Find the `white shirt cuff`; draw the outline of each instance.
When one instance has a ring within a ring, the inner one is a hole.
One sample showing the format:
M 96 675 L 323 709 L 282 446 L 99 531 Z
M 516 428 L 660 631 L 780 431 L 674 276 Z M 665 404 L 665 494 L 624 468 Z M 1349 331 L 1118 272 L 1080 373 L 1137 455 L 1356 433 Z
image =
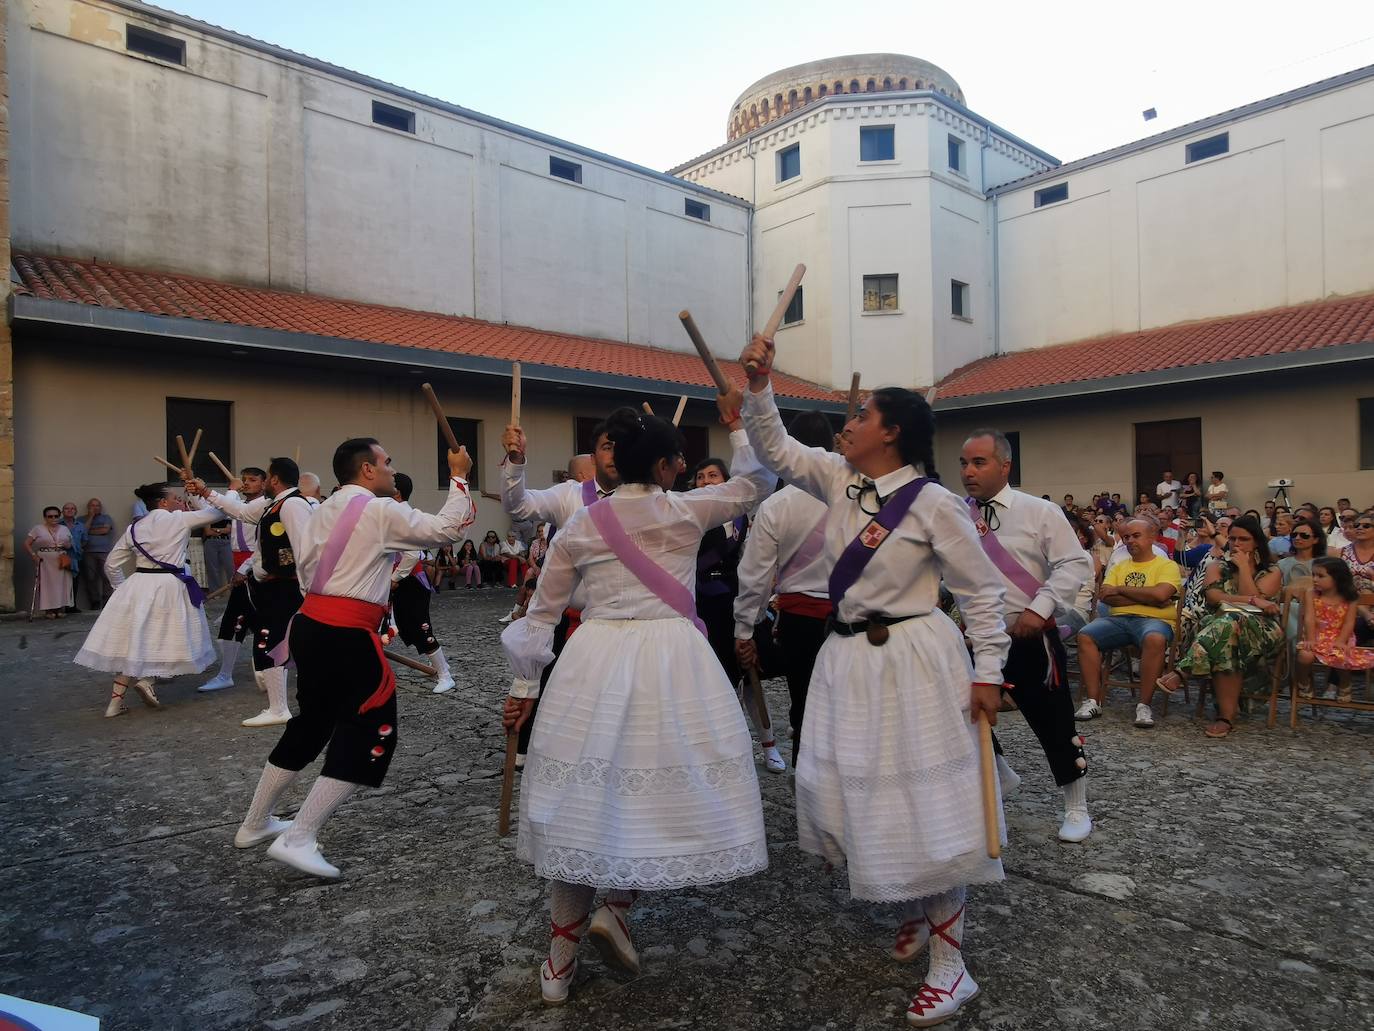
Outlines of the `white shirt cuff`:
M 534 699 L 540 696 L 540 682 L 536 680 L 527 680 L 518 678 L 513 678 L 509 692 L 509 697 L 520 699 Z
M 1038 594 L 1026 608 L 1043 618 L 1047 620 L 1053 617 L 1057 608 L 1056 602 L 1052 596 L 1044 594 Z

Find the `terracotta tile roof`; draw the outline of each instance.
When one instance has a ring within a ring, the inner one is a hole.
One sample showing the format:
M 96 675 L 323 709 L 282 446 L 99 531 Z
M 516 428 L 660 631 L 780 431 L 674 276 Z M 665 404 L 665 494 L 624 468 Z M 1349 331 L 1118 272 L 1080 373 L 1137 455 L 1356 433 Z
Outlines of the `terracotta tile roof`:
M 939 384 L 940 401 L 1172 370 L 1374 341 L 1374 293 L 1082 341 L 981 359 L 953 372 Z
M 83 260 L 15 253 L 11 260 L 23 284 L 15 290 L 39 298 L 234 325 L 299 333 L 596 372 L 668 383 L 710 387 L 711 381 L 695 352 L 686 353 L 459 317 L 234 284 L 176 274 L 135 269 Z M 795 399 L 843 403 L 845 395 L 779 372 L 773 379 L 778 394 Z M 744 376 L 738 364 L 717 356 L 728 377 L 743 386 Z

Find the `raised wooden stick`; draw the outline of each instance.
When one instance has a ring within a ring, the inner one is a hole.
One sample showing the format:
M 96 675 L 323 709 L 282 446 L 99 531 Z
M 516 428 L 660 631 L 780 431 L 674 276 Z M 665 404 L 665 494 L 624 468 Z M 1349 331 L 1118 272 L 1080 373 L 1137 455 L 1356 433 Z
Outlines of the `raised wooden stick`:
M 209 457 L 222 474 L 226 477 L 226 481 L 233 481 L 236 477 L 219 458 L 214 452 L 208 452 Z
M 999 810 L 996 787 L 995 755 L 992 741 L 991 728 L 985 712 L 980 712 L 978 717 L 980 744 L 981 786 L 986 852 L 990 859 L 1000 859 L 1000 833 Z
M 675 427 L 679 425 L 684 412 L 688 399 L 687 395 L 681 395 L 676 410 L 672 419 L 672 423 Z
M 455 452 L 459 450 L 459 445 L 442 407 L 431 385 L 427 382 L 421 384 L 421 388 L 433 411 L 450 450 Z
M 763 330 L 761 335 L 768 339 L 773 339 L 800 284 L 807 267 L 803 264 L 797 264 L 787 284 L 781 294 L 778 303 Z M 747 370 L 751 373 L 755 372 L 757 367 L 754 363 L 750 363 Z
M 438 673 L 436 668 L 402 654 L 383 648 L 383 654 L 389 659 L 421 672 L 430 677 L 437 677 Z
M 846 423 L 853 420 L 856 416 L 858 411 L 860 390 L 860 373 L 856 371 L 852 374 L 851 385 L 848 396 L 848 403 L 846 419 Z
M 154 455 L 153 459 L 166 467 L 166 468 L 175 473 L 181 478 L 184 474 L 184 470 L 178 467 L 164 458 Z
M 512 728 L 506 735 L 506 749 L 498 814 L 498 836 L 503 837 L 508 836 L 510 829 L 510 815 L 518 742 L 518 731 Z
M 929 405 L 932 405 L 936 399 L 939 391 L 938 385 L 929 388 L 925 393 L 924 398 Z
M 212 601 L 229 592 L 233 588 L 233 583 L 227 583 L 205 595 L 204 601 Z
M 642 403 L 642 409 L 644 413 L 653 416 L 654 412 L 650 404 L 647 401 Z
M 188 452 L 188 469 L 191 463 L 193 463 L 203 432 L 202 428 L 197 428 Z
M 295 449 L 294 459 L 295 463 L 299 466 L 301 455 L 301 447 L 298 443 Z
M 511 417 L 511 424 L 519 428 L 521 421 L 521 363 L 517 361 L 512 363 Z
M 716 386 L 719 394 L 723 395 L 728 393 L 730 389 L 730 384 L 713 356 L 692 317 L 690 311 L 684 310 L 679 313 L 679 318 L 700 356 Z
M 191 464 L 189 455 L 182 435 L 178 434 L 175 438 L 179 456 L 183 464 L 182 469 L 189 469 Z

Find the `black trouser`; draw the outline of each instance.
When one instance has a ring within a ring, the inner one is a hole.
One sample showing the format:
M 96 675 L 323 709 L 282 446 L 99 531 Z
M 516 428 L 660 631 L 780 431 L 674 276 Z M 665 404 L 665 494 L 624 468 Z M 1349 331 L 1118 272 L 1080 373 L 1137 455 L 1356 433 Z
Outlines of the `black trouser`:
M 541 695 L 549 680 L 560 655 L 566 644 L 571 624 L 570 618 L 566 610 L 553 632 L 552 648 L 555 657 L 544 670 L 541 676 Z M 519 732 L 517 751 L 521 756 L 527 754 L 538 706 L 538 699 L 535 699 L 528 717 Z
M 826 620 L 784 611 L 778 614 L 777 637 L 790 697 L 789 720 L 793 733 L 792 760 L 795 768 L 799 753 L 807 694 L 817 656 L 826 636 Z
M 483 586 L 500 587 L 504 582 L 504 564 L 498 559 L 481 559 L 478 563 Z
M 729 593 L 697 596 L 697 614 L 706 626 L 708 643 L 717 657 L 732 687 L 737 687 L 742 675 L 735 649 L 734 624 L 734 595 Z
M 1077 765 L 1084 752 L 1076 743 L 1078 737 L 1071 695 L 1067 679 L 1067 655 L 1056 627 L 1043 634 L 1028 638 L 1013 637 L 1003 673 L 1004 681 L 1014 685 L 1011 696 L 1040 743 L 1057 784 L 1062 787 L 1085 775 L 1086 770 Z M 1057 673 L 1048 686 L 1046 682 L 1051 654 Z M 1001 755 L 1001 749 L 994 736 L 996 751 Z
M 416 576 L 411 575 L 400 581 L 392 595 L 392 610 L 400 638 L 407 645 L 414 648 L 422 655 L 430 655 L 441 646 L 433 634 L 430 615 L 430 604 L 431 592 Z
M 247 583 L 236 584 L 231 588 L 226 606 L 219 626 L 218 640 L 233 640 L 242 642 L 252 626 L 252 618 L 253 608 Z
M 286 637 L 287 628 L 303 601 L 297 580 L 293 579 L 254 580 L 252 590 L 252 600 L 254 608 L 255 644 L 253 651 L 254 670 L 261 671 L 272 668 L 275 664 L 270 654 Z
M 298 714 L 290 718 L 268 762 L 286 770 L 300 771 L 328 747 L 320 775 L 364 786 L 377 787 L 382 783 L 397 744 L 397 707 L 394 693 L 385 703 L 362 714 L 359 709 L 380 685 L 384 672 L 370 634 L 362 629 L 334 627 L 299 614 L 291 626 L 291 651 L 297 667 Z

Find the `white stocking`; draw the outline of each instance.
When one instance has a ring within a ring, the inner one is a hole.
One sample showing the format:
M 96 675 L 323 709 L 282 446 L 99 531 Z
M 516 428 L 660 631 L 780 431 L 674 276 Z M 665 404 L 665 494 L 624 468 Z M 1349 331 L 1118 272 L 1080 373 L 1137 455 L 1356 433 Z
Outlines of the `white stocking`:
M 450 675 L 450 670 L 447 658 L 444 654 L 442 647 L 440 647 L 426 657 L 432 660 L 440 678 Z
M 218 641 L 221 658 L 221 662 L 218 675 L 231 675 L 242 643 L 231 639 Z
M 263 681 L 268 695 L 269 709 L 273 714 L 282 715 L 289 715 L 289 709 L 287 701 L 287 685 L 288 671 L 286 667 L 272 667 L 262 672 Z
M 281 795 L 299 775 L 299 771 L 293 771 L 275 766 L 269 762 L 265 766 L 254 794 L 250 808 L 243 822 L 243 827 L 250 831 L 259 831 L 265 828 Z
M 922 900 L 925 916 L 930 928 L 930 963 L 926 982 L 933 987 L 950 991 L 965 969 L 961 950 L 963 941 L 966 888 L 960 887 Z
M 357 785 L 321 775 L 316 780 L 295 818 L 291 827 L 283 836 L 286 845 L 294 847 L 314 844 L 320 829 L 336 808 L 356 791 Z
M 1087 815 L 1086 786 L 1086 775 L 1076 779 L 1062 788 L 1066 814 L 1075 812 Z
M 576 955 L 577 946 L 585 931 L 595 891 L 592 887 L 551 880 L 550 887 L 551 938 L 548 965 L 553 976 L 566 978 Z

